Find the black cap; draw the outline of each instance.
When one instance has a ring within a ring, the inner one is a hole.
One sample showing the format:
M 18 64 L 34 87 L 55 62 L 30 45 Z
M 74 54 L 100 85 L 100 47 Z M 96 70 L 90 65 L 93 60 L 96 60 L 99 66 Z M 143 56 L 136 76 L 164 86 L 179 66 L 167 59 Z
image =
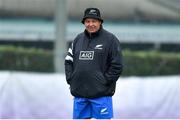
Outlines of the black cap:
M 100 10 L 97 8 L 87 8 L 84 13 L 84 14 L 83 18 L 81 22 L 84 24 L 84 20 L 87 18 L 92 18 L 100 20 L 103 24 L 103 19 L 101 17 Z

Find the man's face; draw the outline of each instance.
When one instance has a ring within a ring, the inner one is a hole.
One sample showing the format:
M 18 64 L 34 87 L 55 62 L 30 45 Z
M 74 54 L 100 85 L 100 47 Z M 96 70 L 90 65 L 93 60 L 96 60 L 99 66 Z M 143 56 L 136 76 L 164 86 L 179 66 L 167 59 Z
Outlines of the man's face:
M 101 21 L 100 21 L 96 19 L 90 18 L 86 18 L 84 22 L 84 24 L 86 28 L 86 29 L 89 33 L 93 33 L 99 30 L 101 25 Z

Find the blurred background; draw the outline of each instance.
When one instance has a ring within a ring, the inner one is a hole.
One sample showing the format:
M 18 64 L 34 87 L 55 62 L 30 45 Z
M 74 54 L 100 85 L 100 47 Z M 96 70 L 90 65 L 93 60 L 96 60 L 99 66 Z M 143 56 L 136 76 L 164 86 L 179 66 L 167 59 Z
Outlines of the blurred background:
M 116 92 L 114 96 L 114 104 L 115 119 L 126 118 L 169 118 L 180 118 L 180 104 L 177 102 L 180 101 L 180 53 L 180 0 L 90 0 L 0 0 L 0 90 L 0 118 L 71 118 L 73 97 L 71 96 L 67 85 L 65 81 L 64 68 L 64 59 L 68 46 L 79 33 L 84 31 L 84 27 L 81 21 L 84 11 L 88 7 L 99 7 L 104 21 L 103 27 L 116 35 L 120 41 L 123 53 L 124 70 L 117 83 Z

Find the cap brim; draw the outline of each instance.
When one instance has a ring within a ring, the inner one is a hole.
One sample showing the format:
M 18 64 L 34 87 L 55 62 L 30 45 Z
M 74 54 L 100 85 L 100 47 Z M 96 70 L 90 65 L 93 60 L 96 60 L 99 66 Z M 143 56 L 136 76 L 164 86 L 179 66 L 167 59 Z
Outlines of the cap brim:
M 103 24 L 103 19 L 102 19 L 99 17 L 88 15 L 89 16 L 85 16 L 82 20 L 81 22 L 84 24 L 85 19 L 90 18 L 96 19 L 102 22 Z

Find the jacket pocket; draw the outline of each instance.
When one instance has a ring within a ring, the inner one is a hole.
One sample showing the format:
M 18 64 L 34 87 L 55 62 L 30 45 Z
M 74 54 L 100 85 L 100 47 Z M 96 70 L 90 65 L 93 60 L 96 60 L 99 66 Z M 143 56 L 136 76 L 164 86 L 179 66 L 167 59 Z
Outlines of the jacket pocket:
M 111 85 L 113 82 L 112 78 L 106 73 L 104 74 L 106 75 L 104 75 L 107 82 L 106 84 L 109 85 Z
M 80 75 L 74 72 L 73 72 L 70 79 L 70 86 L 71 90 L 74 90 L 78 88 L 81 84 L 81 79 L 79 79 L 80 77 Z
M 107 80 L 106 79 L 102 72 L 97 72 L 97 70 L 94 74 L 95 79 L 100 83 L 103 85 L 106 85 L 107 84 Z

